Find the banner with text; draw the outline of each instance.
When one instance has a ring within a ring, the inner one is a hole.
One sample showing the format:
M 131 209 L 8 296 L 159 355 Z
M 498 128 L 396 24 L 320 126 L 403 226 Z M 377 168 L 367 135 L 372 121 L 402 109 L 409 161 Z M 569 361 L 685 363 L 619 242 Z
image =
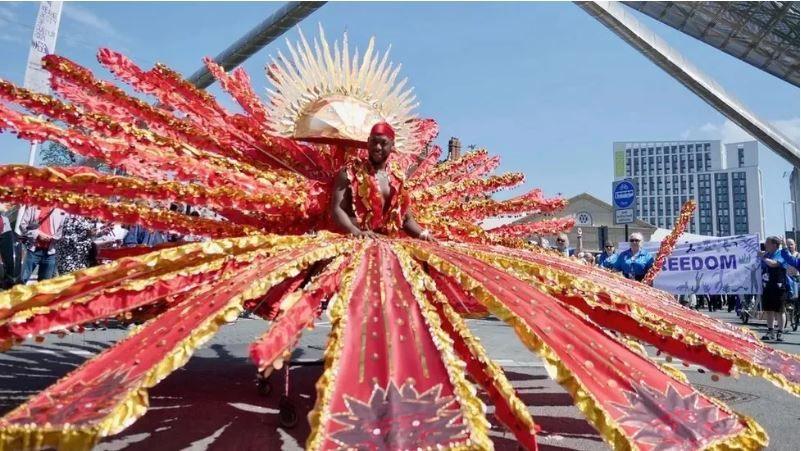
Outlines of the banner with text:
M 665 259 L 664 267 L 653 283 L 655 287 L 673 294 L 761 294 L 762 289 L 760 260 L 758 254 L 760 248 L 758 235 L 742 235 L 738 236 L 712 238 L 702 241 L 677 245 L 669 257 Z M 656 255 L 660 242 L 644 242 L 643 249 Z M 628 243 L 620 243 L 620 253 L 628 248 Z
M 24 88 L 46 94 L 50 92 L 49 73 L 43 69 L 41 61 L 45 55 L 54 53 L 61 15 L 63 1 L 42 1 L 40 7 L 35 24 L 24 77 Z

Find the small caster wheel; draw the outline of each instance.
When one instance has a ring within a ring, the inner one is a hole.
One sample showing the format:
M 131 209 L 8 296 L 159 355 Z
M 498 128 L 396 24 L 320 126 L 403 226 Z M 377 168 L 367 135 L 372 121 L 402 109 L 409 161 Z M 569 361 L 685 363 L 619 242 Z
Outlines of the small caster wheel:
M 296 426 L 298 422 L 298 417 L 295 409 L 290 402 L 284 395 L 279 401 L 279 424 L 286 428 L 292 428 Z
M 272 390 L 272 387 L 269 381 L 269 379 L 258 375 L 257 382 L 257 387 L 258 393 L 262 396 L 269 396 Z

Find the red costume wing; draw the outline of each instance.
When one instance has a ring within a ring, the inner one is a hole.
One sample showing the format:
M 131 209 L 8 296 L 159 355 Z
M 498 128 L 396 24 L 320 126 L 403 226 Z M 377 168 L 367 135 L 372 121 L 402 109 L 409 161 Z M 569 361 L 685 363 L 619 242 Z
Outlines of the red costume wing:
M 765 344 L 750 331 L 709 317 L 697 311 L 681 306 L 667 293 L 602 270 L 543 253 L 492 247 L 492 253 L 483 253 L 479 258 L 497 267 L 511 271 L 586 314 L 595 322 L 605 327 L 616 330 L 655 346 L 668 354 L 688 362 L 703 366 L 720 373 L 732 375 L 738 371 L 754 376 L 761 377 L 794 394 L 799 395 L 799 357 L 775 349 Z
M 550 375 L 572 395 L 577 406 L 610 444 L 619 449 L 650 449 L 656 446 L 675 446 L 681 449 L 699 449 L 717 444 L 734 447 L 757 448 L 766 445 L 767 438 L 763 430 L 751 419 L 735 413 L 716 401 L 696 391 L 688 383 L 675 379 L 644 356 L 634 351 L 552 296 L 500 269 L 463 253 L 433 245 L 410 243 L 406 247 L 417 258 L 455 278 L 494 314 L 512 325 L 520 338 L 529 348 L 542 356 Z
M 47 447 L 88 449 L 101 437 L 121 431 L 147 410 L 147 390 L 187 362 L 194 350 L 214 335 L 221 324 L 235 319 L 244 301 L 266 294 L 270 287 L 317 261 L 332 258 L 343 250 L 342 244 L 307 244 L 273 257 L 264 255 L 254 258 L 246 268 L 227 272 L 201 288 L 185 293 L 177 303 L 127 338 L 86 363 L 52 386 L 29 400 L 0 419 L 0 441 L 10 449 L 29 447 L 38 448 Z
M 464 378 L 462 369 L 446 333 L 442 330 L 437 314 L 421 289 L 419 280 L 406 280 L 400 262 L 390 246 L 374 240 L 360 258 L 358 268 L 346 277 L 331 311 L 332 330 L 325 354 L 325 371 L 317 385 L 318 395 L 316 405 L 309 417 L 313 429 L 306 445 L 310 450 L 349 448 L 368 449 L 407 449 L 469 446 L 486 449 L 490 447 L 482 404 Z

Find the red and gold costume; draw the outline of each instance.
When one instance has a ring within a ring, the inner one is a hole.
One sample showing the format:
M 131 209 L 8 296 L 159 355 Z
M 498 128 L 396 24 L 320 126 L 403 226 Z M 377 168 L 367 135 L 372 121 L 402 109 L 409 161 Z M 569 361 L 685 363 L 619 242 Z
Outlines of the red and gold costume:
M 361 161 L 350 164 L 345 168 L 353 201 L 352 208 L 360 229 L 377 232 L 395 237 L 401 231 L 406 214 L 409 208 L 409 198 L 404 188 L 404 175 L 398 166 L 393 164 L 387 170 L 390 195 L 386 206 L 380 190 L 374 169 L 370 163 Z
M 496 415 L 525 449 L 535 449 L 537 426 L 500 367 L 489 358 L 462 318 L 490 313 L 511 325 L 524 344 L 543 359 L 550 375 L 570 393 L 576 405 L 609 444 L 618 449 L 756 449 L 767 445 L 767 436 L 757 423 L 693 388 L 681 374 L 661 366 L 639 351 L 638 341 L 719 374 L 761 377 L 798 396 L 799 359 L 763 344 L 749 332 L 680 306 L 669 294 L 527 244 L 521 238 L 533 233 L 552 233 L 573 227 L 569 218 L 484 230 L 476 224 L 489 216 L 555 212 L 566 205 L 562 199 L 545 199 L 539 189 L 506 201 L 494 201 L 488 194 L 522 183 L 522 174 L 489 175 L 500 162 L 482 150 L 439 164 L 440 149 L 430 145 L 437 132 L 436 122 L 413 117 L 414 97 L 395 82 L 398 71 L 369 45 L 362 58 L 350 55 L 346 38 L 333 52 L 322 35 L 312 46 L 304 39 L 268 68 L 274 87 L 268 102 L 259 101 L 242 69 L 228 74 L 210 60 L 206 65 L 242 108 L 233 113 L 162 65 L 144 71 L 119 53 L 101 49 L 97 59 L 122 81 L 170 109 L 152 107 L 65 58 L 49 55 L 44 62 L 58 98 L 35 94 L 0 80 L 0 128 L 30 140 L 60 142 L 75 152 L 124 170 L 125 176 L 104 174 L 87 168 L 38 168 L 16 165 L 0 166 L 0 201 L 58 207 L 75 214 L 210 237 L 210 241 L 159 250 L 0 293 L 0 339 L 7 348 L 22 340 L 155 305 L 157 315 L 122 341 L 92 359 L 0 419 L 0 449 L 56 447 L 86 450 L 101 438 L 121 431 L 146 412 L 148 389 L 187 362 L 194 350 L 246 307 L 273 321 L 266 332 L 252 344 L 251 357 L 262 372 L 281 365 L 327 303 L 332 322 L 307 445 L 308 449 L 490 449 L 489 426 L 476 386 L 486 392 Z M 378 239 L 357 239 L 325 230 L 334 177 L 345 166 L 359 226 L 387 235 Z M 395 130 L 398 152 L 391 157 L 389 205 L 386 209 L 362 147 L 372 125 L 384 120 Z M 223 219 L 202 219 L 140 206 L 142 200 L 207 206 Z M 401 233 L 402 221 L 411 207 L 418 222 L 440 240 L 436 244 L 412 239 Z

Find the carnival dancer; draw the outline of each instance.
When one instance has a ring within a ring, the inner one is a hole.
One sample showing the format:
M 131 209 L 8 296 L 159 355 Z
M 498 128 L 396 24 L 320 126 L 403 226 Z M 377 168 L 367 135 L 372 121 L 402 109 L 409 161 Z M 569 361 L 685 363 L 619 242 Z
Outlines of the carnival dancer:
M 489 357 L 462 317 L 493 315 L 510 324 L 523 343 L 538 356 L 609 445 L 622 449 L 756 449 L 767 445 L 767 435 L 756 422 L 695 389 L 686 379 L 644 356 L 636 340 L 719 374 L 759 376 L 796 395 L 799 391 L 799 358 L 768 347 L 748 332 L 681 307 L 669 294 L 523 241 L 525 236 L 566 233 L 575 223 L 570 217 L 481 229 L 480 222 L 491 216 L 556 213 L 567 204 L 563 199 L 548 199 L 538 189 L 501 202 L 490 194 L 523 183 L 522 173 L 491 175 L 501 162 L 483 149 L 440 164 L 436 121 L 416 118 L 414 97 L 387 56 L 376 55 L 372 40 L 360 57 L 352 53 L 346 38 L 331 46 L 321 32 L 312 44 L 303 37 L 267 68 L 273 87 L 266 103 L 257 97 L 244 70 L 227 73 L 210 59 L 206 66 L 243 109 L 235 114 L 164 66 L 145 71 L 119 53 L 102 48 L 97 59 L 131 87 L 175 111 L 153 107 L 64 58 L 49 54 L 43 61 L 55 92 L 66 101 L 33 93 L 0 80 L 0 106 L 0 127 L 35 141 L 56 141 L 82 155 L 98 158 L 128 175 L 106 175 L 88 168 L 35 168 L 18 165 L 0 166 L 0 200 L 50 206 L 107 221 L 209 237 L 209 241 L 162 249 L 0 293 L 0 344 L 9 347 L 29 338 L 149 307 L 155 316 L 122 340 L 0 418 L 0 448 L 91 448 L 100 438 L 122 431 L 147 411 L 147 390 L 188 361 L 193 351 L 245 308 L 271 321 L 268 330 L 251 345 L 250 356 L 262 375 L 284 366 L 303 333 L 326 308 L 332 322 L 306 444 L 308 449 L 489 449 L 493 447 L 480 390 L 494 406 L 494 415 L 526 450 L 536 449 L 537 425 L 498 364 Z M 195 217 L 136 204 L 141 200 L 206 206 L 222 219 Z
M 409 209 L 409 198 L 403 186 L 405 178 L 398 167 L 390 167 L 388 163 L 389 157 L 395 150 L 395 132 L 389 124 L 383 122 L 373 125 L 367 143 L 368 149 L 368 157 L 366 161 L 358 161 L 342 169 L 337 175 L 330 206 L 332 219 L 342 231 L 361 237 L 375 237 L 376 233 L 395 234 L 402 230 L 412 237 L 430 241 L 434 240 L 429 231 L 425 230 L 417 223 Z M 363 185 L 369 187 L 367 191 L 377 198 L 377 202 L 370 202 L 378 208 L 365 207 L 358 194 Z

